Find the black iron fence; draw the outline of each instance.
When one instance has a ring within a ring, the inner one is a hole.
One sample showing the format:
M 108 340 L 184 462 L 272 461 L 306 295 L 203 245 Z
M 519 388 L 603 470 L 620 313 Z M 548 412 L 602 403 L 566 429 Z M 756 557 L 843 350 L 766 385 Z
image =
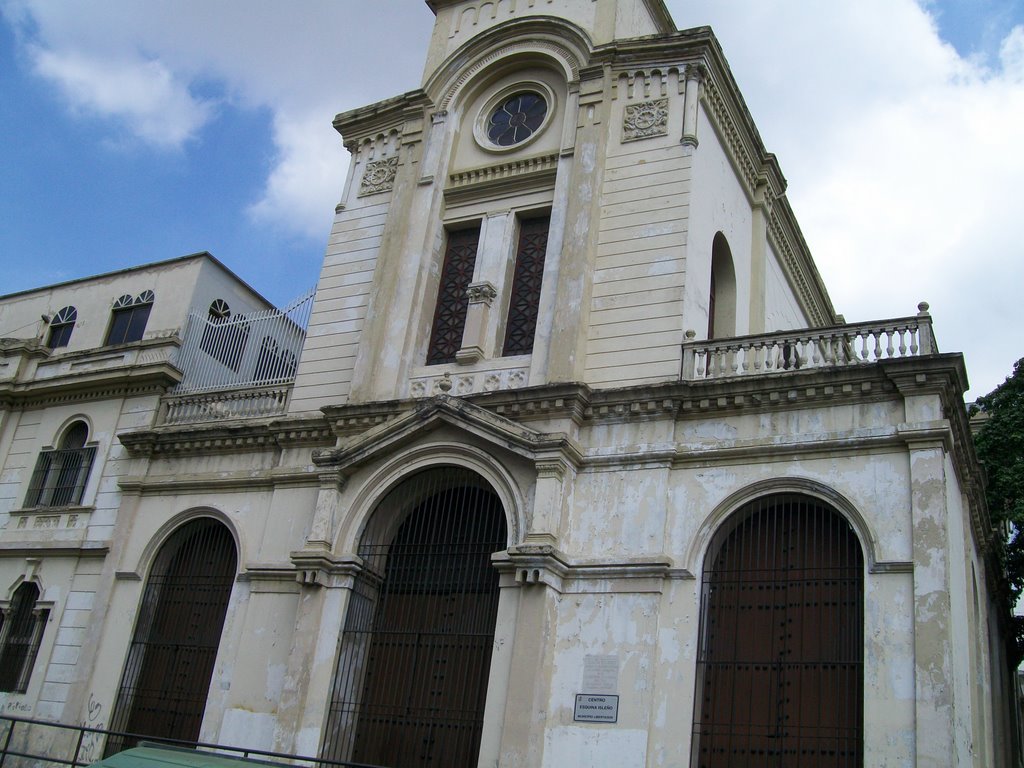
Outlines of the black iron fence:
M 54 766 L 65 766 L 69 768 L 82 768 L 102 759 L 107 738 L 116 737 L 128 748 L 143 742 L 154 745 L 163 745 L 212 751 L 227 757 L 235 757 L 319 768 L 383 768 L 379 766 L 233 746 L 157 738 L 142 734 L 114 731 L 84 726 L 73 726 L 28 718 L 0 715 L 0 768 L 50 768 Z

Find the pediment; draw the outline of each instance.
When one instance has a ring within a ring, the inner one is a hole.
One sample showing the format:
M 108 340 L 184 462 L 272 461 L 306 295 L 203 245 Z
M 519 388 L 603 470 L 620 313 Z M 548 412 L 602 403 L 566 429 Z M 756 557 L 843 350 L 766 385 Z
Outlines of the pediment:
M 537 431 L 461 399 L 445 395 L 438 395 L 422 401 L 397 416 L 354 437 L 339 447 L 314 452 L 313 459 L 318 466 L 335 468 L 347 473 L 418 440 L 443 427 L 448 427 L 465 434 L 467 439 L 485 442 L 534 462 L 556 458 L 576 466 L 580 463 L 581 453 L 574 441 L 564 433 L 548 433 Z

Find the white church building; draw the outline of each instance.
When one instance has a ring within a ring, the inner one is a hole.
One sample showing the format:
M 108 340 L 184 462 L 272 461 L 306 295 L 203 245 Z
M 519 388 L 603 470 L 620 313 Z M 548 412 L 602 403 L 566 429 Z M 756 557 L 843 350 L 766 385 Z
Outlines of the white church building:
M 835 311 L 790 207 L 779 161 L 765 148 L 710 28 L 678 30 L 661 0 L 427 0 L 436 17 L 420 89 L 339 115 L 334 122 L 352 157 L 314 296 L 278 311 L 207 253 L 0 297 L 0 742 L 54 752 L 75 748 L 83 764 L 134 743 L 136 735 L 320 758 L 323 765 L 568 768 L 1019 766 L 1021 758 L 1000 598 L 1000 534 L 990 523 L 962 399 L 968 383 L 962 355 L 939 352 L 926 303 L 895 319 L 848 323 Z M 89 728 L 81 739 L 40 721 Z

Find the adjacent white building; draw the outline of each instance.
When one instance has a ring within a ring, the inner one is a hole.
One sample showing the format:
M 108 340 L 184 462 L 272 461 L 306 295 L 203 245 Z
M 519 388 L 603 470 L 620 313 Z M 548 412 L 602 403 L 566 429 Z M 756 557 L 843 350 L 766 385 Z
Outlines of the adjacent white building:
M 0 536 L 0 686 L 6 711 L 60 722 L 383 766 L 1016 766 L 1019 757 L 1010 677 L 1000 639 L 998 540 L 989 522 L 962 401 L 967 381 L 961 355 L 939 353 L 926 303 L 902 318 L 849 324 L 836 314 L 788 203 L 780 165 L 763 145 L 710 28 L 677 31 L 661 0 L 428 0 L 437 18 L 420 89 L 336 117 L 352 159 L 308 321 L 297 308 L 276 312 L 207 254 L 0 298 L 0 514 L 7 524 Z

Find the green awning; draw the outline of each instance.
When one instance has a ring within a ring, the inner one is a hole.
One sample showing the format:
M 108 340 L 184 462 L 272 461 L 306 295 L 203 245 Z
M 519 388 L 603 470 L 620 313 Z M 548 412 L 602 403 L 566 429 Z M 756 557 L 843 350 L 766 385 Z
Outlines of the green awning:
M 145 745 L 126 750 L 92 764 L 90 768 L 243 768 L 255 766 L 271 766 L 282 768 L 295 768 L 285 764 L 256 759 L 229 756 L 224 754 L 163 746 Z

